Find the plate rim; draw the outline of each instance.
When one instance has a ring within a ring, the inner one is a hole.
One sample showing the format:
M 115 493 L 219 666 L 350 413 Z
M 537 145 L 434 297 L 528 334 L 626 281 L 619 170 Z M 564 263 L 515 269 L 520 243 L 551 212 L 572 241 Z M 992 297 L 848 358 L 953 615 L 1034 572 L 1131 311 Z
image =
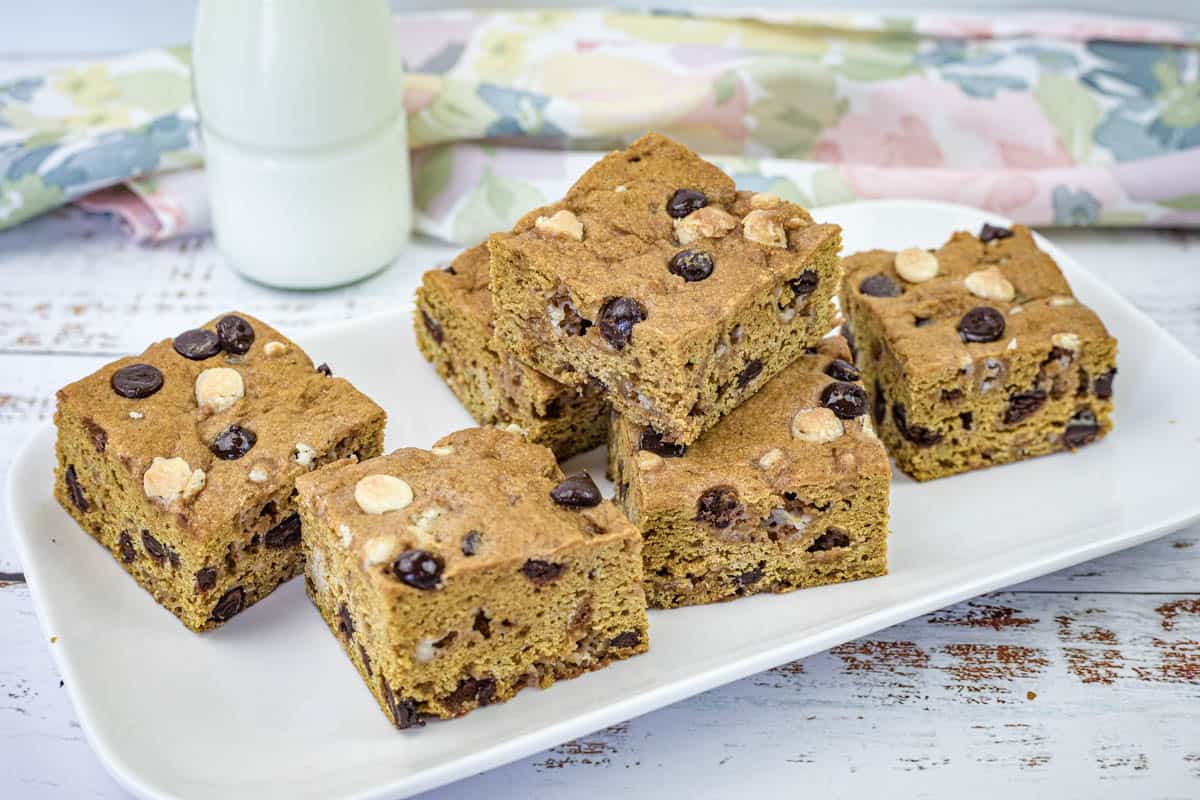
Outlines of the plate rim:
M 497 767 L 597 729 L 652 712 L 686 698 L 970 598 L 1143 543 L 1200 520 L 1199 495 L 1177 513 L 1152 524 L 1138 525 L 968 581 L 938 588 L 911 599 L 852 619 L 830 621 L 802 639 L 771 645 L 759 653 L 741 656 L 690 676 L 619 699 L 603 707 L 560 720 L 533 733 L 517 737 L 376 786 L 344 795 L 355 800 L 376 800 L 409 796 Z M 49 648 L 88 743 L 109 774 L 125 789 L 142 798 L 175 798 L 184 796 L 145 781 L 99 732 L 89 704 L 77 689 L 76 672 L 64 648 Z M 18 470 L 10 469 L 5 484 L 8 518 L 17 555 L 24 570 L 39 628 L 47 641 L 53 634 L 48 616 L 54 616 L 27 541 L 28 531 L 17 510 L 25 505 L 18 497 Z M 1200 358 L 1104 280 L 1035 230 L 1036 243 L 1059 263 L 1066 262 L 1092 280 L 1090 288 L 1152 330 L 1195 369 L 1200 370 Z M 884 210 L 902 208 L 906 211 L 925 209 L 933 213 L 982 215 L 1008 227 L 1014 223 L 1002 215 L 964 205 L 926 200 L 877 199 L 810 208 L 815 218 L 852 209 Z M 339 321 L 304 332 L 300 339 L 340 334 L 381 319 L 411 316 L 412 297 L 400 307 Z M 12 466 L 28 462 L 45 440 L 53 442 L 53 420 L 37 425 L 15 450 Z

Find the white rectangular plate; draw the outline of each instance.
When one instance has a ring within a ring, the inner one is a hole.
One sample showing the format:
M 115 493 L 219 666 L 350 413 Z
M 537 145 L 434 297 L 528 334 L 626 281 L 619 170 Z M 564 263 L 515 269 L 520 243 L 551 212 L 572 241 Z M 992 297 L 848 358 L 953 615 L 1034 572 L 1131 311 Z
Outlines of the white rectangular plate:
M 954 602 L 1150 539 L 1200 518 L 1200 493 L 1194 488 L 1200 459 L 1200 362 L 1136 309 L 1044 240 L 1082 299 L 1097 311 L 1121 343 L 1116 429 L 1106 440 L 1081 450 L 918 485 L 897 472 L 892 491 L 891 573 L 881 579 L 651 614 L 651 651 L 644 655 L 452 721 L 400 733 L 392 728 L 304 595 L 300 580 L 292 582 L 217 632 L 192 635 L 125 576 L 110 555 L 77 529 L 51 498 L 52 429 L 40 430 L 15 458 L 8 492 L 15 536 L 39 616 L 91 744 L 114 776 L 138 796 L 157 797 L 397 797 L 425 790 L 510 761 L 730 681 L 824 649 Z M 415 348 L 408 314 L 397 312 L 298 337 L 316 361 L 327 361 L 388 409 L 388 447 L 427 446 L 442 435 L 472 422 Z M 971 209 L 940 204 L 889 201 L 824 208 L 814 215 L 844 227 L 846 252 L 876 247 L 938 246 L 956 229 L 978 230 L 986 215 Z M 579 459 L 603 475 L 599 452 Z

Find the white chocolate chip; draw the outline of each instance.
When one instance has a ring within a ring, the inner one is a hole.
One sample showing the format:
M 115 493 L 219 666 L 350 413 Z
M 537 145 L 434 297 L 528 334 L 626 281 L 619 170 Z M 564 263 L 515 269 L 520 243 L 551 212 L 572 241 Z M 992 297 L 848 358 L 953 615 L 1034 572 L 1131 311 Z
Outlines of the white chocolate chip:
M 960 357 L 960 365 L 959 370 L 965 375 L 971 375 L 974 371 L 974 360 L 970 355 L 964 354 Z
M 614 188 L 614 192 L 622 193 L 627 191 L 627 187 L 624 185 L 619 185 Z
M 1068 296 L 1053 296 L 1048 301 L 1048 305 L 1055 307 L 1060 307 L 1074 305 L 1076 302 L 1075 298 Z
M 245 389 L 242 376 L 236 370 L 226 367 L 204 369 L 197 377 L 195 383 L 195 395 L 198 406 L 213 413 L 219 413 L 231 407 L 244 396 Z
M 964 284 L 968 291 L 978 297 L 1003 302 L 1011 302 L 1016 294 L 1013 285 L 1003 275 L 998 268 L 993 266 L 986 269 L 973 272 L 966 276 Z
M 664 463 L 664 459 L 654 452 L 644 451 L 638 451 L 635 457 L 635 461 L 638 468 L 643 471 L 652 471 L 661 467 Z
M 937 256 L 924 249 L 914 247 L 898 251 L 894 258 L 894 268 L 901 278 L 910 283 L 920 283 L 931 279 L 939 273 L 939 262 Z
M 1073 333 L 1059 333 L 1052 336 L 1051 341 L 1054 346 L 1068 351 L 1077 352 L 1081 346 L 1081 342 L 1079 336 Z
M 502 425 L 497 425 L 495 430 L 503 431 L 506 433 L 513 433 L 523 438 L 529 435 L 529 432 L 516 423 L 514 422 L 507 422 Z
M 1006 348 L 1007 351 L 1015 351 L 1018 346 L 1017 339 L 1014 337 L 1007 343 Z
M 799 440 L 817 442 L 829 442 L 844 434 L 844 425 L 832 410 L 824 407 L 817 407 L 799 410 L 792 419 L 791 430 L 793 437 Z
M 436 446 L 431 449 L 432 454 L 443 457 L 449 456 L 453 454 L 454 450 L 452 446 Z
M 360 479 L 355 487 L 354 496 L 362 511 L 368 514 L 381 514 L 391 511 L 403 509 L 413 501 L 413 492 L 408 483 L 399 478 L 384 474 L 373 474 Z
M 1014 306 L 1009 309 L 1008 313 L 1010 316 L 1024 312 L 1024 306 Z
M 130 411 L 128 414 L 129 418 L 136 420 L 144 419 L 144 413 L 139 411 Z
M 205 472 L 200 469 L 193 470 L 185 460 L 179 457 L 167 458 L 155 457 L 143 476 L 143 489 L 147 497 L 167 505 L 180 501 L 186 501 L 195 495 L 204 487 L 206 478 Z
M 353 538 L 352 532 L 349 526 L 343 523 L 338 526 L 338 532 L 343 548 L 349 548 L 352 542 Z
M 430 531 L 439 517 L 443 514 L 444 510 L 437 506 L 431 506 L 418 514 L 413 520 L 413 525 L 409 528 L 419 534 L 424 534 Z
M 422 663 L 432 660 L 436 654 L 434 644 L 436 640 L 429 638 L 422 638 L 417 645 L 415 649 L 415 658 L 417 662 Z
M 767 210 L 777 208 L 781 203 L 781 199 L 773 193 L 761 192 L 752 195 L 749 202 L 752 209 L 760 210 L 758 209 Z
M 326 578 L 324 566 L 325 562 L 323 551 L 314 548 L 307 557 L 307 573 L 317 591 L 323 593 L 328 590 L 328 584 Z
M 703 238 L 718 238 L 727 234 L 735 228 L 738 222 L 737 218 L 718 206 L 705 206 L 673 222 L 677 240 L 682 244 L 687 244 Z
M 266 356 L 272 357 L 284 354 L 288 349 L 286 344 L 278 341 L 269 341 L 264 346 L 263 351 Z
M 295 461 L 302 466 L 311 467 L 317 454 L 315 449 L 309 445 L 304 443 L 297 443 L 295 450 Z
M 765 470 L 771 468 L 783 458 L 784 454 L 782 450 L 778 448 L 772 448 L 762 455 L 757 462 L 758 467 Z
M 250 471 L 248 477 L 251 482 L 260 483 L 266 482 L 269 476 L 267 471 L 261 466 L 255 465 Z
M 548 236 L 566 238 L 582 241 L 584 233 L 583 224 L 571 211 L 562 208 L 551 217 L 539 216 L 535 221 L 535 226 L 538 231 Z
M 776 212 L 760 209 L 749 212 L 743 220 L 743 232 L 744 238 L 767 246 L 786 249 L 788 245 L 787 235 L 780 215 Z
M 390 561 L 397 544 L 397 538 L 392 534 L 382 534 L 374 537 L 367 541 L 363 548 L 364 558 L 364 564 L 369 567 Z

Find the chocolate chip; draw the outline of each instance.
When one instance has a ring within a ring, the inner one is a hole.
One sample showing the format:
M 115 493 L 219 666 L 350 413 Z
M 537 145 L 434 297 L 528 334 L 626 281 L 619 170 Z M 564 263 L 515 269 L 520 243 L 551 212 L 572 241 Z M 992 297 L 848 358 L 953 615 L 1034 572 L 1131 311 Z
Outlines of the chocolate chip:
M 264 537 L 264 544 L 267 549 L 282 549 L 298 545 L 301 539 L 302 524 L 298 513 L 293 513 L 268 530 Z
M 702 192 L 688 189 L 679 189 L 672 196 L 667 205 L 667 211 L 672 218 L 679 219 L 687 216 L 697 210 L 708 205 L 708 198 Z
M 244 319 L 235 315 L 228 315 L 219 320 L 216 326 L 219 339 L 223 349 L 228 353 L 238 355 L 247 353 L 256 337 L 251 325 Z
M 639 631 L 632 630 L 623 632 L 609 640 L 609 646 L 615 648 L 624 649 L 636 647 L 641 643 L 641 635 Z
M 477 703 L 481 706 L 485 706 L 490 704 L 494 701 L 497 685 L 495 680 L 491 678 L 484 678 L 477 681 L 478 688 L 476 694 Z
M 490 619 L 482 609 L 478 609 L 473 622 L 473 630 L 481 634 L 485 639 L 490 638 Z
M 360 641 L 359 646 L 359 651 L 363 666 L 368 676 L 373 676 L 372 662 L 364 646 Z
M 443 272 L 452 275 L 458 275 L 457 271 L 452 264 L 443 268 Z
M 720 485 L 708 489 L 698 498 L 697 507 L 696 521 L 703 522 L 719 529 L 727 528 L 742 516 L 743 509 L 738 492 L 730 485 Z
M 477 554 L 482 544 L 482 534 L 477 530 L 469 530 L 462 538 L 460 547 L 464 556 L 473 556 Z
M 855 338 L 853 332 L 848 323 L 844 323 L 841 327 L 840 332 L 847 343 L 853 360 L 857 361 L 857 350 Z
M 195 576 L 196 590 L 198 593 L 210 590 L 215 586 L 217 578 L 217 570 L 212 567 L 206 567 L 196 572 Z
M 904 289 L 884 273 L 877 273 L 866 278 L 859 284 L 859 292 L 868 296 L 884 298 L 893 298 L 901 295 Z
M 563 406 L 560 398 L 553 398 L 547 403 L 541 416 L 544 419 L 548 419 L 552 420 L 561 418 L 563 411 Z
M 441 325 L 432 319 L 423 308 L 420 312 L 423 324 L 426 330 L 435 343 L 441 345 L 444 340 L 444 330 Z
M 204 360 L 214 356 L 221 352 L 222 347 L 220 338 L 215 332 L 204 329 L 192 329 L 183 332 L 174 338 L 173 343 L 174 350 L 180 355 L 191 360 Z
M 478 682 L 472 678 L 464 678 L 455 690 L 444 698 L 443 703 L 455 713 L 461 713 L 463 705 L 470 701 L 475 700 L 478 689 Z
M 797 299 L 803 298 L 809 295 L 817 288 L 819 280 L 817 274 L 814 270 L 808 269 L 803 271 L 795 278 L 788 281 L 789 285 Z
M 355 626 L 349 610 L 345 603 L 341 603 L 338 612 L 338 628 L 339 632 L 346 636 L 347 639 L 351 639 L 355 631 Z
M 74 506 L 81 512 L 87 512 L 90 508 L 90 504 L 78 480 L 76 471 L 73 465 L 69 465 L 64 472 L 64 480 L 66 484 L 69 496 Z
M 864 389 L 857 384 L 841 381 L 837 381 L 827 385 L 821 394 L 820 399 L 822 405 L 831 410 L 841 419 L 853 419 L 866 413 L 867 409 L 867 397 Z
M 1000 226 L 996 226 L 989 223 L 984 223 L 978 236 L 981 242 L 985 244 L 994 240 L 1008 238 L 1013 236 L 1013 230 Z
M 828 527 L 824 533 L 819 536 L 809 548 L 807 548 L 807 552 L 813 552 L 826 551 L 831 549 L 847 547 L 850 543 L 850 537 L 845 531 L 835 527 Z
M 695 282 L 703 280 L 710 276 L 714 269 L 714 263 L 711 255 L 703 251 L 686 249 L 678 252 L 669 260 L 668 267 L 670 272 L 681 277 L 687 282 Z
M 330 366 L 326 363 L 322 363 L 315 368 L 316 372 L 326 377 L 333 377 L 333 372 Z
M 419 549 L 410 549 L 402 553 L 391 565 L 391 571 L 394 577 L 407 585 L 420 590 L 431 590 L 439 587 L 444 566 L 441 558 L 427 551 Z
M 127 564 L 133 562 L 136 558 L 136 550 L 132 538 L 128 532 L 121 532 L 119 539 L 119 549 L 122 562 Z
M 920 447 L 927 447 L 936 444 L 942 440 L 943 434 L 937 432 L 921 426 L 908 426 L 905 407 L 901 404 L 895 402 L 892 407 L 893 420 L 899 432 L 903 438 Z
M 550 305 L 560 309 L 562 313 L 562 318 L 558 323 L 558 327 L 564 334 L 574 336 L 582 336 L 593 325 L 592 321 L 581 316 L 571 302 L 569 294 L 564 289 L 560 289 L 550 299 Z
M 639 437 L 637 449 L 654 453 L 665 458 L 676 458 L 684 456 L 687 449 L 685 445 L 664 441 L 663 436 L 651 427 L 645 427 Z
M 840 358 L 836 358 L 824 369 L 825 373 L 839 381 L 853 382 L 861 379 L 861 373 L 856 366 Z
M 1116 367 L 1097 377 L 1093 384 L 1093 390 L 1096 396 L 1101 399 L 1111 399 L 1113 392 L 1113 384 L 1117 371 Z
M 90 418 L 84 418 L 82 423 L 92 440 L 95 449 L 99 452 L 105 452 L 107 444 L 107 432 Z
M 215 605 L 210 615 L 212 620 L 221 623 L 228 621 L 242 611 L 245 603 L 245 590 L 239 585 L 225 592 Z
M 618 297 L 607 300 L 601 308 L 599 318 L 599 330 L 604 339 L 617 350 L 621 350 L 631 341 L 634 325 L 646 319 L 646 311 L 636 300 L 626 297 Z
M 990 342 L 998 340 L 1004 333 L 1006 327 L 1004 316 L 994 308 L 983 306 L 970 309 L 962 318 L 957 327 L 963 342 Z
M 969 411 L 959 413 L 960 421 L 964 430 L 970 431 L 973 427 L 973 413 Z
M 1077 448 L 1090 443 L 1095 440 L 1099 432 L 1099 425 L 1092 409 L 1081 409 L 1067 423 L 1063 436 L 1063 441 L 1068 447 Z
M 919 316 L 914 315 L 914 326 L 920 328 L 930 324 L 933 320 L 932 318 Z
M 877 379 L 874 384 L 872 414 L 874 422 L 877 426 L 882 424 L 886 413 L 886 400 L 884 392 L 880 383 Z
M 743 389 L 757 377 L 761 374 L 763 367 L 763 362 L 758 359 L 753 359 L 736 375 L 736 384 L 739 389 Z
M 225 460 L 236 460 L 245 455 L 256 444 L 256 434 L 235 424 L 229 426 L 219 434 L 210 446 L 210 450 L 219 458 Z
M 551 490 L 550 496 L 553 501 L 562 506 L 573 508 L 593 507 L 599 505 L 602 498 L 598 488 L 587 472 L 581 472 L 566 478 Z
M 752 569 L 736 575 L 733 578 L 734 584 L 740 589 L 748 588 L 762 579 L 765 568 L 765 562 L 759 562 L 758 566 Z
M 964 396 L 963 390 L 959 388 L 954 388 L 950 389 L 945 389 L 941 390 L 939 399 L 943 403 L 951 404 L 961 401 Z
M 1009 402 L 1004 415 L 1004 423 L 1010 425 L 1023 421 L 1041 408 L 1047 400 L 1047 393 L 1039 388 L 1030 391 L 1020 392 L 1010 395 Z
M 148 531 L 144 529 L 141 533 L 142 545 L 151 558 L 157 561 L 163 560 L 166 555 L 166 548 Z
M 390 712 L 396 727 L 401 730 L 416 727 L 420 727 L 425 724 L 417 710 L 417 704 L 415 700 L 397 697 L 389 685 L 384 680 L 383 685 L 385 702 Z
M 163 382 L 163 374 L 155 367 L 148 364 L 138 363 L 124 367 L 114 373 L 110 382 L 112 388 L 116 394 L 129 399 L 144 399 L 154 394 L 162 388 Z
M 560 577 L 566 569 L 566 564 L 556 563 L 534 559 L 528 559 L 521 568 L 522 574 L 533 583 L 538 586 L 544 585 Z

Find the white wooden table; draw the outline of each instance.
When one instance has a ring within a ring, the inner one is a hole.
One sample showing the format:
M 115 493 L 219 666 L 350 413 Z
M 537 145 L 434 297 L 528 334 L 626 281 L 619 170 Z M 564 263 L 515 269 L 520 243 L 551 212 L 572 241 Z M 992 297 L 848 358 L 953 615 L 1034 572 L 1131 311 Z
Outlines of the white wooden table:
M 714 691 L 435 792 L 430 797 L 580 798 L 778 796 L 815 792 L 835 796 L 890 790 L 893 796 L 1008 798 L 1037 791 L 1048 796 L 1176 798 L 1200 796 L 1200 525 L 1149 544 L 938 612 Z M 52 413 L 54 390 L 119 355 L 233 307 L 263 317 L 290 331 L 409 303 L 418 274 L 396 268 L 357 286 L 321 293 L 286 293 L 249 284 L 228 270 L 209 239 L 146 247 L 132 244 L 107 221 L 68 209 L 0 235 L 0 449 L 7 453 Z M 41 636 L 9 537 L 0 535 L 0 797 L 125 797 L 87 746 Z M 1200 354 L 1200 232 L 1048 231 L 1056 241 Z M 427 242 L 417 244 L 432 263 L 453 251 Z M 0 480 L 10 464 L 0 460 Z

